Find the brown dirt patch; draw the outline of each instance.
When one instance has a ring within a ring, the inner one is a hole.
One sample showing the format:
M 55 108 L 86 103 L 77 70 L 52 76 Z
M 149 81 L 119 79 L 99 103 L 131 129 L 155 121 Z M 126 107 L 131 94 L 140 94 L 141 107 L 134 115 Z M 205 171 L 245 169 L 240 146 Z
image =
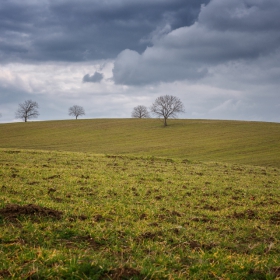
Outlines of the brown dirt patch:
M 107 241 L 105 239 L 101 241 L 96 240 L 92 237 L 88 235 L 84 236 L 75 236 L 70 239 L 71 240 L 62 239 L 61 238 L 60 243 L 64 243 L 68 248 L 76 248 L 80 246 L 82 242 L 83 243 L 86 244 L 87 248 L 99 249 L 101 247 L 105 245 L 103 244 Z
M 141 220 L 146 220 L 148 216 L 146 213 L 142 213 L 139 218 Z
M 217 211 L 221 210 L 217 207 L 210 205 L 207 204 L 203 206 L 202 209 L 213 211 Z
M 191 240 L 188 244 L 191 249 L 203 249 L 210 250 L 215 247 L 218 246 L 214 243 L 206 244 L 205 243 L 201 243 L 197 241 L 193 240 L 192 242 Z
M 103 279 L 111 279 L 115 280 L 130 279 L 144 279 L 144 278 L 139 271 L 133 268 L 120 267 L 122 268 L 117 268 L 112 270 L 107 273 Z M 107 277 L 109 278 L 104 278 Z
M 257 219 L 258 217 L 258 213 L 256 211 L 249 209 L 243 212 L 234 212 L 232 216 L 228 216 L 228 218 L 245 219 Z
M 87 220 L 89 217 L 85 215 L 81 214 L 83 215 L 77 215 L 79 216 L 73 215 L 72 214 L 69 218 L 70 223 L 71 222 L 76 221 L 78 220 L 83 221 Z
M 275 212 L 271 214 L 273 215 L 270 217 L 270 222 L 273 224 L 280 224 L 280 211 L 279 212 Z
M 50 217 L 54 219 L 59 219 L 62 217 L 62 213 L 63 212 L 33 204 L 23 205 L 11 204 L 7 204 L 4 208 L 0 209 L 0 215 L 4 217 L 4 218 L 8 220 L 12 220 L 17 218 L 20 216 L 27 216 L 32 217 L 36 216 L 43 217 Z
M 205 223 L 212 222 L 212 220 L 204 217 L 194 217 L 189 220 L 196 222 L 201 222 Z
M 271 270 L 271 271 L 276 277 L 280 277 L 280 266 L 278 267 L 273 267 Z
M 7 240 L 1 240 L 0 238 L 0 244 L 5 244 L 14 245 L 16 244 L 19 245 L 17 244 L 21 245 L 25 244 L 25 243 L 24 239 L 18 238 L 17 239 Z M 1 276 L 1 272 L 0 274 Z
M 149 232 L 150 231 L 146 232 L 142 233 L 144 234 L 139 235 L 137 239 L 138 241 L 145 240 L 149 239 L 154 241 L 158 240 L 162 240 L 163 236 L 163 232 L 161 231 L 153 232 Z
M 208 244 L 204 243 L 195 240 L 191 240 L 189 241 L 177 244 L 175 244 L 174 248 L 179 248 L 177 247 L 183 248 L 187 248 L 187 247 L 191 249 L 192 250 L 198 251 L 202 249 L 205 250 L 210 250 L 218 246 L 217 244 L 212 242 Z
M 52 175 L 54 176 L 50 176 L 45 179 L 50 180 L 57 178 L 60 178 L 60 175 Z
M 96 214 L 98 215 L 93 216 L 93 220 L 96 222 L 104 221 L 104 217 L 100 214 Z
M 11 276 L 10 272 L 6 269 L 2 270 L 0 270 L 0 279 L 4 279 Z
M 182 214 L 174 210 L 174 212 L 173 210 L 170 214 L 173 216 L 182 217 Z

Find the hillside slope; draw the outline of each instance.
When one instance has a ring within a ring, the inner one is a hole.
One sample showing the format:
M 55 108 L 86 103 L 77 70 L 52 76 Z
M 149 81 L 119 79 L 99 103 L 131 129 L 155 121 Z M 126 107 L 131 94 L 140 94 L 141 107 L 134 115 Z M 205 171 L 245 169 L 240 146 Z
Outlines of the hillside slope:
M 0 148 L 32 149 L 66 151 L 89 152 L 99 154 L 125 154 L 166 157 L 204 161 L 214 161 L 280 167 L 280 123 L 230 121 L 210 120 L 169 120 L 169 127 L 163 127 L 162 122 L 156 119 L 90 119 L 86 120 L 74 120 L 18 123 L 0 124 Z
M 92 279 L 230 279 L 279 279 L 280 267 L 280 233 L 279 229 L 280 221 L 280 168 L 264 167 L 233 164 L 196 162 L 186 163 L 180 160 L 146 157 L 99 155 L 88 153 L 25 150 L 0 150 L 0 279 Z

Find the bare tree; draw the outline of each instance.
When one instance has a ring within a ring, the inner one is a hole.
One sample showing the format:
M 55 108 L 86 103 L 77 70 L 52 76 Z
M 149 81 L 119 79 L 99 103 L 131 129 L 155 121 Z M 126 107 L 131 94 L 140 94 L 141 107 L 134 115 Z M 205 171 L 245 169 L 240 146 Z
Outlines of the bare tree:
M 85 111 L 84 111 L 83 107 L 76 105 L 75 105 L 69 108 L 69 115 L 71 116 L 75 116 L 76 118 L 76 119 L 80 116 L 85 115 Z
M 22 119 L 26 122 L 28 121 L 26 120 L 33 118 L 37 118 L 39 115 L 38 109 L 39 107 L 37 102 L 31 100 L 27 100 L 22 103 L 19 104 L 19 107 L 16 113 L 15 117 L 18 118 Z
M 166 96 L 161 96 L 157 98 L 153 104 L 150 109 L 153 114 L 159 117 L 163 117 L 164 121 L 164 126 L 167 126 L 167 119 L 170 118 L 176 118 L 178 113 L 183 113 L 184 111 L 184 106 L 180 99 L 174 96 L 168 95 L 164 95 Z
M 134 107 L 132 113 L 131 117 L 132 116 L 134 118 L 150 118 L 150 115 L 148 110 L 147 107 L 143 106 L 144 105 L 141 105 Z

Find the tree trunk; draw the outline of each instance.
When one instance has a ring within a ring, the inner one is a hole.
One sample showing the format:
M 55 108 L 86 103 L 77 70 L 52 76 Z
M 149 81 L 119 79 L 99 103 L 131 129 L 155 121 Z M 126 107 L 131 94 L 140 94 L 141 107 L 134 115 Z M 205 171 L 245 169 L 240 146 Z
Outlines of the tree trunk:
M 164 126 L 167 126 L 167 118 L 164 118 Z

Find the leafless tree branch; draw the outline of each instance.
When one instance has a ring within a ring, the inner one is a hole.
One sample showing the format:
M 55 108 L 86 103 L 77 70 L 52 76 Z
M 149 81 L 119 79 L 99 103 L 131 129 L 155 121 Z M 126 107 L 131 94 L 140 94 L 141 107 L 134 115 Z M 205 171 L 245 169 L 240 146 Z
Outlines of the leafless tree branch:
M 132 118 L 150 118 L 150 115 L 148 110 L 147 107 L 143 106 L 144 105 L 140 105 L 138 106 L 133 108 L 132 114 Z
M 153 114 L 160 118 L 163 117 L 164 121 L 164 126 L 167 126 L 167 119 L 170 118 L 176 118 L 178 113 L 182 113 L 185 112 L 183 103 L 182 103 L 180 99 L 174 96 L 168 95 L 164 95 L 166 96 L 161 96 L 157 98 L 151 107 L 150 110 Z
M 23 119 L 26 123 L 28 119 L 32 118 L 36 118 L 39 116 L 39 112 L 38 110 L 39 106 L 37 102 L 31 100 L 27 100 L 22 103 L 19 104 L 19 107 L 16 113 L 15 117 L 18 118 Z
M 69 115 L 71 116 L 75 116 L 76 118 L 76 119 L 80 116 L 85 115 L 85 111 L 84 111 L 83 107 L 76 105 L 75 105 L 69 108 Z

